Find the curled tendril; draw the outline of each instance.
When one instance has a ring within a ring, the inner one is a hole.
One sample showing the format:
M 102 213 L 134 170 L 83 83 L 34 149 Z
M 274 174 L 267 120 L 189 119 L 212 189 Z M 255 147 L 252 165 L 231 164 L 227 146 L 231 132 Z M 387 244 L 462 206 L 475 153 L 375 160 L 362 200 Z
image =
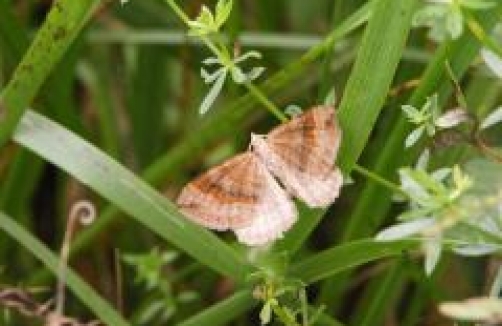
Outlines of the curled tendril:
M 77 220 L 83 225 L 88 225 L 92 223 L 96 216 L 96 210 L 94 205 L 90 201 L 84 200 L 80 200 L 72 205 L 69 213 L 67 225 L 61 250 L 58 272 L 58 279 L 56 299 L 56 306 L 55 311 L 57 315 L 63 315 L 64 309 L 65 294 L 66 274 L 72 237 L 75 230 Z
M 82 225 L 89 225 L 95 220 L 96 216 L 96 210 L 94 205 L 90 201 L 86 200 L 80 200 L 72 205 L 69 215 L 69 220 L 72 221 L 78 220 Z

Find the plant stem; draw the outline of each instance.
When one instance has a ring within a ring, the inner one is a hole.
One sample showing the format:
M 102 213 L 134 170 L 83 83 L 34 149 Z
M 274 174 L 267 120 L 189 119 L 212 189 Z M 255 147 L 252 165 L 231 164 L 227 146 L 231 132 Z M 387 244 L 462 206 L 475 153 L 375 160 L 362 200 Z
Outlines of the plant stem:
M 403 195 L 407 196 L 406 192 L 405 192 L 397 185 L 381 177 L 375 173 L 366 169 L 363 167 L 359 165 L 355 164 L 353 168 L 353 170 L 357 172 L 371 180 L 393 191 Z
M 247 82 L 244 84 L 246 87 L 254 97 L 258 100 L 276 117 L 282 122 L 285 122 L 289 120 L 259 89 L 251 83 Z
M 60 316 L 64 316 L 65 290 L 67 269 L 72 237 L 78 222 L 85 224 L 91 223 L 94 219 L 96 215 L 94 205 L 87 201 L 80 201 L 73 205 L 70 212 L 61 250 L 58 271 L 58 277 L 55 312 Z
M 244 84 L 245 86 L 252 95 L 260 102 L 275 116 L 282 122 L 284 122 L 288 120 L 286 116 L 255 86 L 249 81 Z M 200 36 L 200 38 L 203 42 L 218 58 L 226 66 L 230 67 L 234 65 L 233 61 L 228 57 L 228 51 L 222 43 L 222 47 L 221 51 L 207 36 Z M 189 26 L 190 19 L 188 17 L 175 2 L 175 0 L 166 0 L 167 3 L 184 23 Z
M 292 319 L 280 305 L 276 303 L 271 303 L 271 306 L 274 312 L 274 313 L 284 325 L 289 326 L 300 326 L 296 321 Z
M 488 35 L 486 33 L 484 29 L 478 22 L 472 14 L 467 10 L 462 11 L 466 19 L 467 25 L 474 36 L 485 46 L 490 50 L 498 55 L 498 57 L 502 59 L 502 47 L 496 42 Z

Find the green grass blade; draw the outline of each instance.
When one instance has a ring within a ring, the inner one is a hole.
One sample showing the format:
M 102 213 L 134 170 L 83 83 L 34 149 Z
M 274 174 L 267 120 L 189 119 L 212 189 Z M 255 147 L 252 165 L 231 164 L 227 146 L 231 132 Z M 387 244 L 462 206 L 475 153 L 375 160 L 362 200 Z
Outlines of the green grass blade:
M 425 101 L 426 97 L 436 92 L 440 95 L 441 103 L 445 102 L 446 98 L 451 94 L 451 83 L 444 67 L 444 62 L 449 61 L 454 72 L 459 76 L 463 76 L 479 49 L 479 44 L 472 36 L 466 35 L 451 44 L 445 44 L 438 49 L 423 74 L 420 85 L 414 92 L 408 103 L 415 106 L 419 106 Z M 346 242 L 354 239 L 371 236 L 375 231 L 375 226 L 379 225 L 387 215 L 391 205 L 391 193 L 386 189 L 382 189 L 381 186 L 369 181 L 365 185 L 351 214 L 342 236 L 342 241 Z M 417 154 L 417 150 L 404 150 L 404 140 L 410 128 L 409 122 L 404 118 L 400 118 L 396 124 L 392 126 L 391 130 L 384 132 L 378 156 L 372 170 L 379 175 L 388 179 L 395 179 L 397 170 L 400 166 L 409 165 Z M 335 297 L 342 293 L 338 286 L 344 286 L 345 282 L 340 281 L 340 276 L 335 280 L 327 282 L 321 295 L 322 301 L 331 304 L 335 301 Z M 495 21 L 495 14 L 484 15 L 482 20 L 486 28 L 490 28 Z M 367 223 L 370 217 L 373 223 Z
M 208 308 L 188 319 L 178 324 L 178 326 L 190 326 L 209 325 L 213 326 L 224 325 L 231 321 L 251 308 L 251 307 L 258 302 L 252 297 L 250 288 L 235 293 L 228 298 Z
M 21 62 L 16 69 L 12 78 L 0 95 L 0 114 L 2 121 L 0 128 L 0 144 L 4 144 L 12 134 L 19 120 L 52 70 L 55 65 L 65 53 L 72 42 L 88 20 L 99 0 L 84 0 L 80 1 L 66 0 L 59 0 L 54 2 L 45 22 L 42 26 Z
M 398 64 L 402 55 L 410 28 L 411 18 L 414 11 L 416 0 L 404 0 L 400 1 L 386 0 L 374 1 L 373 8 L 373 14 L 367 26 L 356 62 L 343 94 L 338 115 L 341 124 L 344 130 L 343 141 L 341 146 L 339 164 L 344 171 L 349 171 L 358 159 L 364 148 L 377 118 L 384 104 Z
M 210 232 L 186 220 L 167 199 L 98 149 L 83 140 L 63 127 L 32 111 L 27 111 L 23 117 L 14 135 L 14 140 L 67 172 L 106 198 L 154 232 L 158 234 L 166 240 L 171 242 L 206 265 L 221 273 L 237 279 L 244 277 L 246 269 L 246 265 L 237 253 Z
M 76 274 L 68 268 L 67 273 L 67 284 L 69 289 L 91 310 L 92 310 L 99 319 L 108 325 L 121 326 L 130 325 L 119 314 Z M 27 250 L 35 256 L 50 270 L 54 273 L 58 272 L 59 257 L 54 254 L 42 243 L 35 238 L 21 226 L 14 222 L 12 218 L 1 212 L 0 213 L 0 228 L 13 238 Z
M 316 254 L 290 267 L 292 275 L 301 278 L 304 282 L 309 283 L 318 281 L 334 275 L 341 272 L 375 260 L 398 255 L 402 253 L 402 251 L 410 249 L 416 246 L 416 242 L 412 241 L 384 242 L 377 242 L 373 240 L 367 239 L 365 240 L 355 241 L 350 243 L 331 248 Z
M 400 1 L 396 3 L 390 0 L 381 0 L 373 4 L 373 13 L 367 27 L 356 62 L 342 98 L 338 116 L 344 132 L 339 163 L 344 170 L 349 171 L 358 158 L 365 146 L 371 130 L 384 103 L 396 69 L 400 59 L 410 27 L 411 17 L 416 0 L 410 0 Z M 301 218 L 292 231 L 288 233 L 283 241 L 277 244 L 277 250 L 286 250 L 293 252 L 299 248 L 325 213 L 324 209 L 308 212 L 305 218 Z
M 361 307 L 353 314 L 355 321 L 350 324 L 364 326 L 381 325 L 389 309 L 395 308 L 394 306 L 402 288 L 402 284 L 407 275 L 402 271 L 406 269 L 405 262 L 405 258 L 401 258 L 396 261 L 389 269 L 385 271 L 385 274 L 378 278 L 378 282 L 374 282 L 373 290 L 368 294 L 369 304 Z

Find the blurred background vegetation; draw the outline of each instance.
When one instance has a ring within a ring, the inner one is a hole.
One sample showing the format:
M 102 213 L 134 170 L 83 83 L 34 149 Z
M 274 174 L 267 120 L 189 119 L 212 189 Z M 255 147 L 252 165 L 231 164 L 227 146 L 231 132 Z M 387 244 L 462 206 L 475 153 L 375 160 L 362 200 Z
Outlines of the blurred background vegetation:
M 64 53 L 30 103 L 30 107 L 91 143 L 172 199 L 189 180 L 223 160 L 247 148 L 250 132 L 266 133 L 279 122 L 248 95 L 245 87 L 228 82 L 208 115 L 199 116 L 198 108 L 208 89 L 200 76 L 201 63 L 210 52 L 195 39 L 186 36 L 186 27 L 162 0 L 131 0 L 123 4 L 118 1 L 94 1 L 91 19 Z M 214 319 L 192 319 L 192 325 L 258 325 L 260 310 L 248 291 L 240 292 L 242 281 L 223 276 L 170 243 L 110 205 L 109 199 L 92 191 L 94 181 L 78 180 L 58 167 L 50 156 L 38 155 L 11 141 L 2 148 L 0 159 L 0 209 L 57 254 L 64 235 L 68 212 L 73 203 L 81 199 L 92 200 L 98 211 L 98 219 L 90 228 L 76 232 L 71 267 L 132 325 L 176 325 L 219 303 L 223 304 Z M 259 64 L 267 68 L 257 83 L 282 110 L 291 104 L 306 108 L 322 102 L 334 89 L 339 103 L 361 49 L 365 24 L 327 44 L 326 37 L 357 14 L 364 20 L 367 1 L 321 0 L 236 0 L 224 31 L 231 48 L 260 51 L 263 56 Z M 336 261 L 341 265 L 347 261 L 342 273 L 312 279 L 317 281 L 307 288 L 309 302 L 314 306 L 326 305 L 320 325 L 448 325 L 452 322 L 437 314 L 436 303 L 448 299 L 461 299 L 486 293 L 497 266 L 496 258 L 467 259 L 446 255 L 431 277 L 424 276 L 421 263 L 413 253 L 395 250 L 396 258 L 380 260 L 349 270 L 365 261 L 350 265 L 350 249 Z M 397 167 L 411 164 L 418 152 L 403 149 L 406 127 L 399 106 L 410 101 L 417 105 L 434 92 L 439 92 L 443 108 L 456 106 L 451 79 L 443 70 L 447 58 L 458 77 L 473 110 L 482 115 L 499 103 L 501 84 L 482 65 L 477 54 L 480 44 L 469 32 L 458 40 L 436 45 L 428 39 L 424 28 L 411 31 L 404 47 L 396 43 L 399 61 L 394 74 L 392 66 L 367 63 L 365 73 L 374 82 L 387 71 L 392 80 L 391 90 L 382 81 L 384 107 L 375 99 L 375 122 L 365 120 L 365 111 L 355 110 L 341 122 L 361 121 L 365 123 L 360 151 L 344 164 L 344 170 L 350 171 L 355 160 L 387 179 L 397 180 Z M 391 223 L 404 205 L 392 203 L 390 191 L 355 173 L 354 184 L 344 188 L 341 198 L 323 215 L 302 208 L 302 218 L 312 218 L 312 232 L 300 247 L 293 262 L 345 243 L 374 236 L 381 226 Z M 0 89 L 5 88 L 52 5 L 52 1 L 18 0 L 0 0 Z M 7 287 L 18 286 L 34 292 L 41 303 L 53 297 L 55 279 L 19 241 L 0 234 L 0 282 Z M 439 152 L 432 165 L 441 166 L 465 161 L 471 152 L 461 146 Z M 70 293 L 67 299 L 67 314 L 86 321 L 97 317 Z M 32 320 L 4 308 L 0 320 L 5 325 L 31 325 Z M 213 9 L 215 1 L 178 1 L 189 17 L 196 17 L 203 3 Z M 491 13 L 482 12 L 478 19 L 489 31 L 501 15 L 499 6 Z M 222 238 L 244 257 L 244 248 L 234 244 L 233 234 L 221 234 Z M 350 95 L 366 100 L 373 90 L 360 87 Z M 417 90 L 414 81 L 420 79 L 428 85 Z M 501 139 L 497 129 L 491 137 L 494 142 Z M 394 45 L 381 44 L 382 53 Z M 348 133 L 357 138 L 359 131 L 355 128 Z M 44 48 L 39 49 L 42 66 Z M 414 7 L 418 1 L 406 1 Z M 110 181 L 102 179 L 103 187 Z

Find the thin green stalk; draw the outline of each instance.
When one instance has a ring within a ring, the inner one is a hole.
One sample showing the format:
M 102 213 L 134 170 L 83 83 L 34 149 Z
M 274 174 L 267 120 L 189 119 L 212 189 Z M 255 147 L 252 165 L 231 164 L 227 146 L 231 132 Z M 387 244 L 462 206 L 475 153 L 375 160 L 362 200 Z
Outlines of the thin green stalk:
M 368 179 L 385 187 L 394 192 L 407 196 L 407 193 L 402 190 L 399 186 L 394 183 L 389 181 L 375 173 L 366 169 L 363 167 L 359 165 L 355 164 L 353 167 L 353 170 L 368 178 Z
M 263 104 L 266 109 L 267 109 L 282 122 L 287 121 L 287 117 L 276 107 L 274 103 L 269 100 L 258 88 L 248 81 L 244 85 L 257 100 Z M 206 45 L 219 59 L 225 65 L 230 67 L 234 65 L 231 59 L 227 56 L 228 51 L 223 43 L 220 44 L 220 47 L 216 46 L 207 36 L 200 36 L 201 39 Z M 169 5 L 182 21 L 189 27 L 189 19 L 175 2 L 174 0 L 166 0 Z
M 274 116 L 282 122 L 286 122 L 288 119 L 264 94 L 255 86 L 252 83 L 248 82 L 244 84 L 246 87 L 255 98 L 263 104 L 264 104 L 267 109 L 274 114 Z
M 467 19 L 467 25 L 472 34 L 485 46 L 490 50 L 495 53 L 502 59 L 502 47 L 487 34 L 483 26 L 479 23 L 471 12 L 467 10 L 462 10 L 463 14 Z
M 32 101 L 41 86 L 51 72 L 53 68 L 65 53 L 70 45 L 79 33 L 96 8 L 100 0 L 84 0 L 80 1 L 66 0 L 57 0 L 53 5 L 45 22 L 37 33 L 33 42 L 15 71 L 13 76 L 5 88 L 0 94 L 0 145 L 5 144 L 18 124 L 19 120 Z

